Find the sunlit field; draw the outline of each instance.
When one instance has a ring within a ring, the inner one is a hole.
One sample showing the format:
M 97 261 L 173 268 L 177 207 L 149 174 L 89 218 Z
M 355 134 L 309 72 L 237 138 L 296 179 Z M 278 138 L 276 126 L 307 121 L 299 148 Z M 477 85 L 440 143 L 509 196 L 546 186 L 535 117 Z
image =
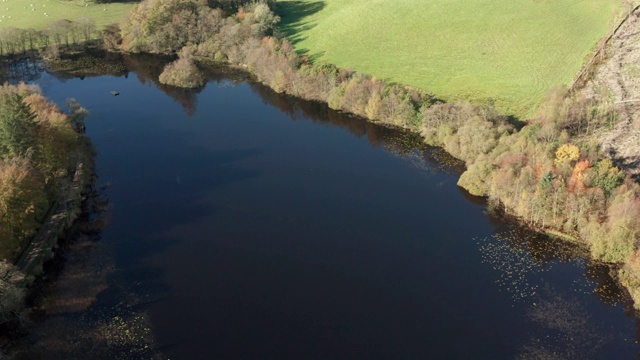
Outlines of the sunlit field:
M 280 0 L 277 11 L 283 16 L 283 30 L 299 51 L 305 52 L 317 61 L 325 61 L 371 74 L 376 77 L 419 87 L 447 100 L 458 98 L 494 102 L 498 109 L 521 116 L 529 116 L 554 85 L 570 83 L 600 40 L 610 32 L 622 13 L 622 0 L 401 0 Z
M 75 20 L 82 18 L 91 18 L 95 20 L 96 24 L 99 29 L 109 24 L 120 21 L 124 15 L 132 8 L 135 2 L 122 2 L 116 3 L 100 4 L 78 0 L 74 1 L 40 0 L 0 0 L 0 29 L 8 27 L 43 29 L 53 22 L 60 19 Z

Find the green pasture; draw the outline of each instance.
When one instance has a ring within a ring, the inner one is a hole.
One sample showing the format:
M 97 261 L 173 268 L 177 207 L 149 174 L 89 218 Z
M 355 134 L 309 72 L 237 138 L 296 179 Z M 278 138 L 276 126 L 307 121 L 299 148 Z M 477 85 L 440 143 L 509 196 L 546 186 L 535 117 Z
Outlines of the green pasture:
M 611 31 L 616 21 L 621 18 L 623 6 L 622 0 L 278 0 L 277 10 L 282 19 L 281 27 L 298 51 L 307 53 L 313 59 L 364 72 L 375 77 L 418 87 L 446 100 L 467 99 L 478 101 L 494 101 L 498 109 L 524 117 L 529 116 L 553 86 L 560 84 L 568 84 L 578 72 L 599 41 Z
M 102 4 L 97 4 L 93 2 L 87 2 L 80 0 L 69 1 L 47 0 L 0 0 L 0 29 L 8 27 L 43 29 L 53 22 L 60 19 L 77 20 L 81 18 L 91 18 L 95 20 L 98 28 L 100 29 L 109 24 L 120 21 L 125 14 L 132 8 L 135 3 L 131 2 Z

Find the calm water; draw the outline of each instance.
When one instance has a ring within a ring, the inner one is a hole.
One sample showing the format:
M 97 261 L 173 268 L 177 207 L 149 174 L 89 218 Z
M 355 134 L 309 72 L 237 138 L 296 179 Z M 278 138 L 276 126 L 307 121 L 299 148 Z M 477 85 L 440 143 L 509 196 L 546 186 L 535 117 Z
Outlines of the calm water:
M 572 248 L 523 230 L 487 212 L 487 205 L 456 187 L 459 165 L 435 149 L 419 147 L 414 138 L 329 111 L 323 106 L 278 95 L 261 86 L 244 81 L 244 75 L 211 71 L 212 80 L 200 93 L 159 87 L 150 79 L 158 69 L 129 60 L 129 75 L 60 79 L 44 73 L 38 81 L 46 95 L 60 104 L 73 97 L 91 111 L 86 130 L 96 147 L 98 183 L 109 206 L 100 219 L 109 219 L 79 261 L 73 257 L 43 296 L 43 312 L 32 327 L 31 348 L 46 348 L 50 357 L 93 354 L 104 357 L 193 359 L 478 358 L 490 359 L 560 355 L 567 358 L 634 358 L 638 356 L 637 325 L 628 300 L 612 282 L 606 267 L 592 264 Z M 74 272 L 92 278 L 93 300 L 77 309 L 45 305 L 67 303 Z M 58 337 L 64 346 L 50 339 Z

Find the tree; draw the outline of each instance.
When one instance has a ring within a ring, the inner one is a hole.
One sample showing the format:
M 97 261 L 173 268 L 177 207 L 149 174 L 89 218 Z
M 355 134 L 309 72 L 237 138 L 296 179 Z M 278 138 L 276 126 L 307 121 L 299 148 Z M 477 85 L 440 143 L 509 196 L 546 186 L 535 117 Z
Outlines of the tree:
M 556 152 L 556 156 L 555 163 L 557 165 L 566 164 L 578 160 L 580 157 L 580 150 L 577 146 L 570 144 L 565 144 L 560 146 Z
M 205 80 L 202 74 L 197 67 L 193 59 L 191 54 L 186 47 L 181 51 L 180 51 L 178 60 L 167 65 L 159 77 L 159 81 L 164 84 L 188 88 L 194 88 L 202 86 L 205 84 Z
M 80 33 L 85 43 L 89 42 L 93 37 L 94 33 L 96 32 L 96 28 L 95 21 L 89 18 L 80 18 L 76 23 L 76 27 Z
M 7 159 L 11 157 L 25 155 L 27 151 L 33 144 L 30 134 L 30 132 L 34 125 L 34 116 L 27 105 L 23 101 L 23 95 L 14 92 L 11 92 L 0 95 L 0 158 Z
M 624 180 L 624 174 L 621 170 L 614 166 L 610 159 L 605 159 L 598 162 L 595 167 L 592 168 L 588 174 L 588 179 L 591 185 L 599 187 L 608 195 L 612 192 L 611 191 L 622 184 Z
M 280 21 L 280 17 L 276 15 L 270 10 L 268 5 L 263 3 L 255 3 L 249 6 L 249 10 L 251 15 L 250 23 L 251 31 L 252 35 L 257 37 L 260 36 L 270 35 L 276 24 Z
M 103 44 L 106 50 L 115 51 L 120 48 L 122 43 L 122 39 L 121 30 L 118 24 L 111 24 L 107 25 L 103 31 Z
M 15 158 L 7 162 L 0 161 L 0 219 L 3 227 L 11 234 L 11 238 L 2 240 L 9 243 L 11 250 L 18 250 L 20 241 L 33 234 L 46 211 L 48 203 L 42 177 L 38 171 L 29 160 L 22 158 Z
M 69 37 L 71 30 L 71 23 L 69 20 L 61 19 L 51 24 L 47 29 L 47 31 L 51 36 L 55 45 L 59 46 L 64 45 L 69 46 Z

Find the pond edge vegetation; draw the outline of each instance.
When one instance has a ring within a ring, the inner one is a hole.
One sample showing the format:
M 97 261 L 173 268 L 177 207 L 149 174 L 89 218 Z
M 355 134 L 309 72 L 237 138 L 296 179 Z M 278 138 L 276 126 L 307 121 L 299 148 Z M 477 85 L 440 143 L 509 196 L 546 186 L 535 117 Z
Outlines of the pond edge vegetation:
M 593 259 L 618 265 L 618 279 L 629 291 L 636 304 L 640 307 L 640 252 L 637 245 L 640 232 L 640 185 L 600 151 L 595 136 L 600 130 L 612 127 L 618 119 L 613 104 L 605 98 L 598 100 L 588 99 L 566 88 L 554 88 L 534 116 L 526 121 L 499 113 L 489 104 L 475 104 L 465 101 L 446 103 L 419 89 L 383 81 L 367 75 L 325 63 L 315 63 L 306 56 L 298 54 L 290 42 L 278 35 L 278 17 L 272 9 L 273 2 L 226 1 L 213 8 L 205 0 L 145 0 L 134 7 L 123 23 L 107 26 L 100 35 L 104 49 L 115 52 L 177 55 L 177 60 L 167 65 L 159 80 L 164 84 L 183 87 L 199 87 L 204 85 L 204 78 L 197 67 L 199 63 L 224 63 L 245 69 L 259 81 L 275 91 L 309 100 L 327 103 L 330 108 L 359 116 L 377 124 L 399 128 L 422 135 L 426 144 L 441 147 L 467 165 L 457 184 L 474 195 L 486 197 L 491 207 L 513 216 L 532 228 L 574 241 L 587 247 Z M 54 50 L 51 58 L 58 57 Z
M 490 207 L 498 208 L 537 230 L 560 233 L 585 245 L 589 250 L 593 259 L 620 265 L 619 279 L 629 290 L 633 298 L 640 304 L 640 262 L 637 239 L 640 234 L 640 186 L 600 152 L 595 136 L 599 130 L 613 126 L 617 118 L 613 104 L 604 97 L 602 101 L 585 98 L 566 88 L 554 88 L 535 116 L 525 121 L 499 113 L 489 104 L 479 105 L 464 101 L 446 103 L 419 89 L 386 82 L 364 74 L 323 63 L 315 63 L 305 56 L 298 54 L 286 39 L 275 36 L 279 19 L 267 2 L 251 2 L 231 12 L 211 8 L 203 0 L 145 0 L 133 9 L 119 30 L 107 33 L 112 50 L 134 53 L 179 54 L 179 59 L 165 70 L 174 73 L 181 68 L 189 75 L 184 84 L 174 79 L 171 84 L 189 87 L 195 85 L 192 74 L 197 62 L 225 62 L 245 69 L 275 91 L 314 101 L 326 102 L 330 108 L 360 116 L 378 124 L 395 127 L 421 134 L 427 144 L 441 147 L 467 165 L 457 184 L 474 195 L 487 197 Z
M 64 230 L 70 226 L 80 212 L 85 188 L 93 183 L 93 148 L 84 134 L 84 120 L 88 112 L 72 99 L 67 102 L 68 112 L 64 112 L 56 105 L 44 97 L 37 86 L 21 83 L 17 85 L 0 84 L 0 236 L 2 240 L 0 254 L 0 327 L 13 327 L 19 324 L 27 288 L 43 270 L 44 262 L 53 257 L 53 251 L 57 246 L 57 240 Z

